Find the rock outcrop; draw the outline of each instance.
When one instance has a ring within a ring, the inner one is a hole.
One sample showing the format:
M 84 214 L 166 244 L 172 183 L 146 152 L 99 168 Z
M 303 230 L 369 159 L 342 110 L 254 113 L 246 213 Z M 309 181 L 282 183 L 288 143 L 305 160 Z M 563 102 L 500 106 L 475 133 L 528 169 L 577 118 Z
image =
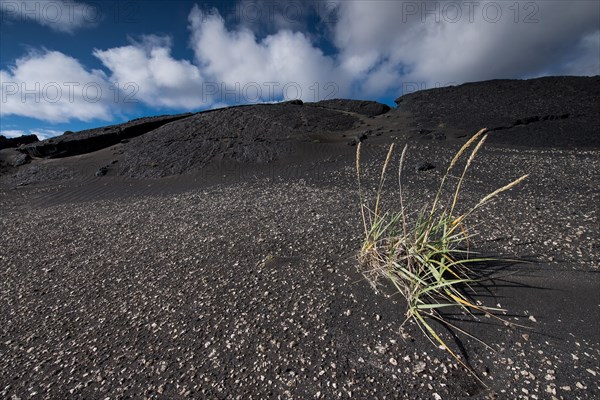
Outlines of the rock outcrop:
M 152 177 L 178 174 L 198 169 L 212 161 L 232 161 L 246 163 L 266 163 L 283 157 L 290 154 L 304 142 L 310 142 L 312 134 L 326 135 L 336 132 L 342 132 L 353 128 L 359 119 L 354 116 L 343 112 L 317 107 L 310 107 L 293 102 L 233 107 L 203 112 L 167 125 L 134 139 L 123 148 L 123 159 L 119 167 L 120 174 L 138 177 Z
M 31 157 L 46 158 L 56 158 L 77 155 L 92 152 L 118 143 L 123 140 L 129 139 L 141 135 L 158 128 L 170 122 L 176 121 L 180 119 L 188 117 L 193 114 L 180 114 L 178 115 L 171 115 L 136 119 L 123 124 L 115 125 L 72 133 L 64 134 L 60 136 L 28 144 L 19 148 L 20 151 L 27 154 Z
M 315 106 L 342 111 L 346 111 L 371 117 L 387 113 L 391 109 L 388 105 L 372 101 L 353 100 L 343 99 L 333 99 L 331 100 L 325 100 L 313 103 L 306 103 L 310 106 Z
M 38 137 L 35 135 L 24 135 L 19 137 L 11 138 L 7 138 L 4 136 L 0 135 L 0 150 L 8 148 L 12 148 L 36 142 L 38 141 Z
M 600 147 L 600 76 L 594 77 L 548 77 L 529 80 L 495 80 L 420 91 L 402 96 L 396 100 L 399 112 L 405 112 L 413 118 L 416 136 L 433 139 L 465 137 L 486 126 L 491 132 L 488 142 L 508 145 L 542 147 Z

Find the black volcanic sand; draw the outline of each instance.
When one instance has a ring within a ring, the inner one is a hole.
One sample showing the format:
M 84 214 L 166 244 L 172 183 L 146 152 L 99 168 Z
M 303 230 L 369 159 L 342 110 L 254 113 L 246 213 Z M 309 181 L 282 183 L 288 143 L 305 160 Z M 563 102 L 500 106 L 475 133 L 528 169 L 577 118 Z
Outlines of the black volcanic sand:
M 0 398 L 255 398 L 351 398 L 363 399 L 408 398 L 591 399 L 600 397 L 599 265 L 600 261 L 598 211 L 599 148 L 519 147 L 490 144 L 480 151 L 465 182 L 460 204 L 467 208 L 489 192 L 527 172 L 530 179 L 486 207 L 471 220 L 474 250 L 529 262 L 483 265 L 477 270 L 493 279 L 479 285 L 477 301 L 509 310 L 502 317 L 529 328 L 511 327 L 481 316 L 479 322 L 457 321 L 460 326 L 492 345 L 494 352 L 462 335 L 443 334 L 478 373 L 487 388 L 466 375 L 448 354 L 429 343 L 413 322 L 403 323 L 407 305 L 384 284 L 377 292 L 361 277 L 355 258 L 362 234 L 354 178 L 354 147 L 347 143 L 363 133 L 364 186 L 374 189 L 388 143 L 410 144 L 405 173 L 406 202 L 411 212 L 432 199 L 443 170 L 459 146 L 459 140 L 415 140 L 410 132 L 417 117 L 395 110 L 375 116 L 312 105 L 285 104 L 242 107 L 193 115 L 132 139 L 91 153 L 64 158 L 35 159 L 0 176 L 1 227 L 4 241 L 0 249 Z M 386 205 L 397 207 L 396 156 L 385 188 Z M 425 161 L 437 167 L 424 173 L 415 168 Z M 97 169 L 108 164 L 107 174 L 96 177 Z M 212 148 L 212 157 L 199 157 Z M 187 162 L 190 170 L 177 170 Z

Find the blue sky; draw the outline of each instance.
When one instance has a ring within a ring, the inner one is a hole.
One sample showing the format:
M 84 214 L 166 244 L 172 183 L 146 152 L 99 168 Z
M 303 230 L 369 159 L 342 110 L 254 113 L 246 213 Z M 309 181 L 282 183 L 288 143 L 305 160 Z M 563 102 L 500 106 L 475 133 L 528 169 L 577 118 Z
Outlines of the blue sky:
M 396 1 L 326 0 L 152 1 L 122 0 L 118 1 L 0 0 L 0 134 L 11 136 L 34 133 L 40 138 L 124 121 L 142 116 L 196 111 L 242 103 L 279 101 L 298 97 L 310 102 L 335 97 L 376 100 L 390 104 L 401 94 L 416 90 L 480 80 L 503 78 L 527 78 L 551 75 L 600 75 L 600 1 Z

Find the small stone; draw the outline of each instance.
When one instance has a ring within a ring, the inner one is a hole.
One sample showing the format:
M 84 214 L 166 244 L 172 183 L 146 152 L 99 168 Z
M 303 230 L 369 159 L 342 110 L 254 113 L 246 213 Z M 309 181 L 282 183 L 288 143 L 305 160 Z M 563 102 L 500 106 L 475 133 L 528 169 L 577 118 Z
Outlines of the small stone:
M 101 177 L 106 175 L 108 171 L 108 168 L 106 167 L 102 167 L 98 169 L 98 171 L 94 174 L 98 177 Z
M 435 165 L 425 161 L 424 161 L 416 164 L 415 168 L 417 172 L 418 171 L 423 172 L 435 169 Z
M 392 357 L 392 358 L 389 359 L 389 363 L 395 366 L 399 365 L 398 364 L 397 360 L 396 359 Z
M 535 375 L 530 372 L 528 374 L 529 379 L 531 379 L 533 381 L 537 380 L 536 379 Z
M 358 142 L 356 143 L 361 142 L 369 138 L 366 132 L 363 132 L 365 133 L 357 134 L 355 140 Z
M 538 321 L 534 318 L 536 317 L 530 316 L 529 316 L 529 320 L 533 322 L 537 322 Z
M 416 373 L 420 373 L 424 371 L 426 367 L 426 363 L 422 361 L 418 362 L 417 362 L 413 370 Z

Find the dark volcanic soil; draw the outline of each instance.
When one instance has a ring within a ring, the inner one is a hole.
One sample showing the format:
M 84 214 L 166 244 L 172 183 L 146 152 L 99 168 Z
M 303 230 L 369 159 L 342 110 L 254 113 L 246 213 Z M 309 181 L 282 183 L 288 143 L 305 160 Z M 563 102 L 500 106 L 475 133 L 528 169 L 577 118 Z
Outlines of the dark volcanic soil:
M 600 397 L 600 318 L 598 222 L 600 151 L 592 145 L 586 149 L 486 146 L 475 159 L 464 185 L 460 205 L 465 208 L 500 186 L 527 172 L 531 175 L 525 184 L 504 194 L 472 218 L 473 248 L 484 253 L 530 261 L 505 265 L 481 265 L 481 273 L 494 277 L 479 288 L 478 301 L 510 310 L 503 317 L 530 329 L 508 327 L 489 319 L 457 323 L 492 346 L 493 352 L 461 334 L 458 342 L 445 330 L 444 336 L 477 372 L 487 388 L 465 374 L 451 357 L 428 342 L 413 322 L 404 323 L 405 303 L 386 286 L 375 292 L 357 270 L 356 253 L 360 245 L 361 227 L 354 177 L 354 141 L 361 139 L 365 188 L 374 189 L 388 143 L 410 144 L 405 173 L 406 205 L 414 212 L 434 196 L 442 171 L 460 144 L 454 140 L 409 140 L 416 116 L 395 110 L 372 117 L 356 112 L 309 105 L 283 104 L 242 107 L 198 114 L 164 125 L 159 129 L 91 153 L 56 159 L 34 159 L 28 164 L 6 170 L 0 178 L 0 228 L 4 235 L 0 258 L 0 398 L 75 398 L 356 399 L 492 399 L 594 399 Z M 385 206 L 398 207 L 394 166 L 386 183 Z M 426 162 L 436 168 L 419 172 L 416 167 Z

